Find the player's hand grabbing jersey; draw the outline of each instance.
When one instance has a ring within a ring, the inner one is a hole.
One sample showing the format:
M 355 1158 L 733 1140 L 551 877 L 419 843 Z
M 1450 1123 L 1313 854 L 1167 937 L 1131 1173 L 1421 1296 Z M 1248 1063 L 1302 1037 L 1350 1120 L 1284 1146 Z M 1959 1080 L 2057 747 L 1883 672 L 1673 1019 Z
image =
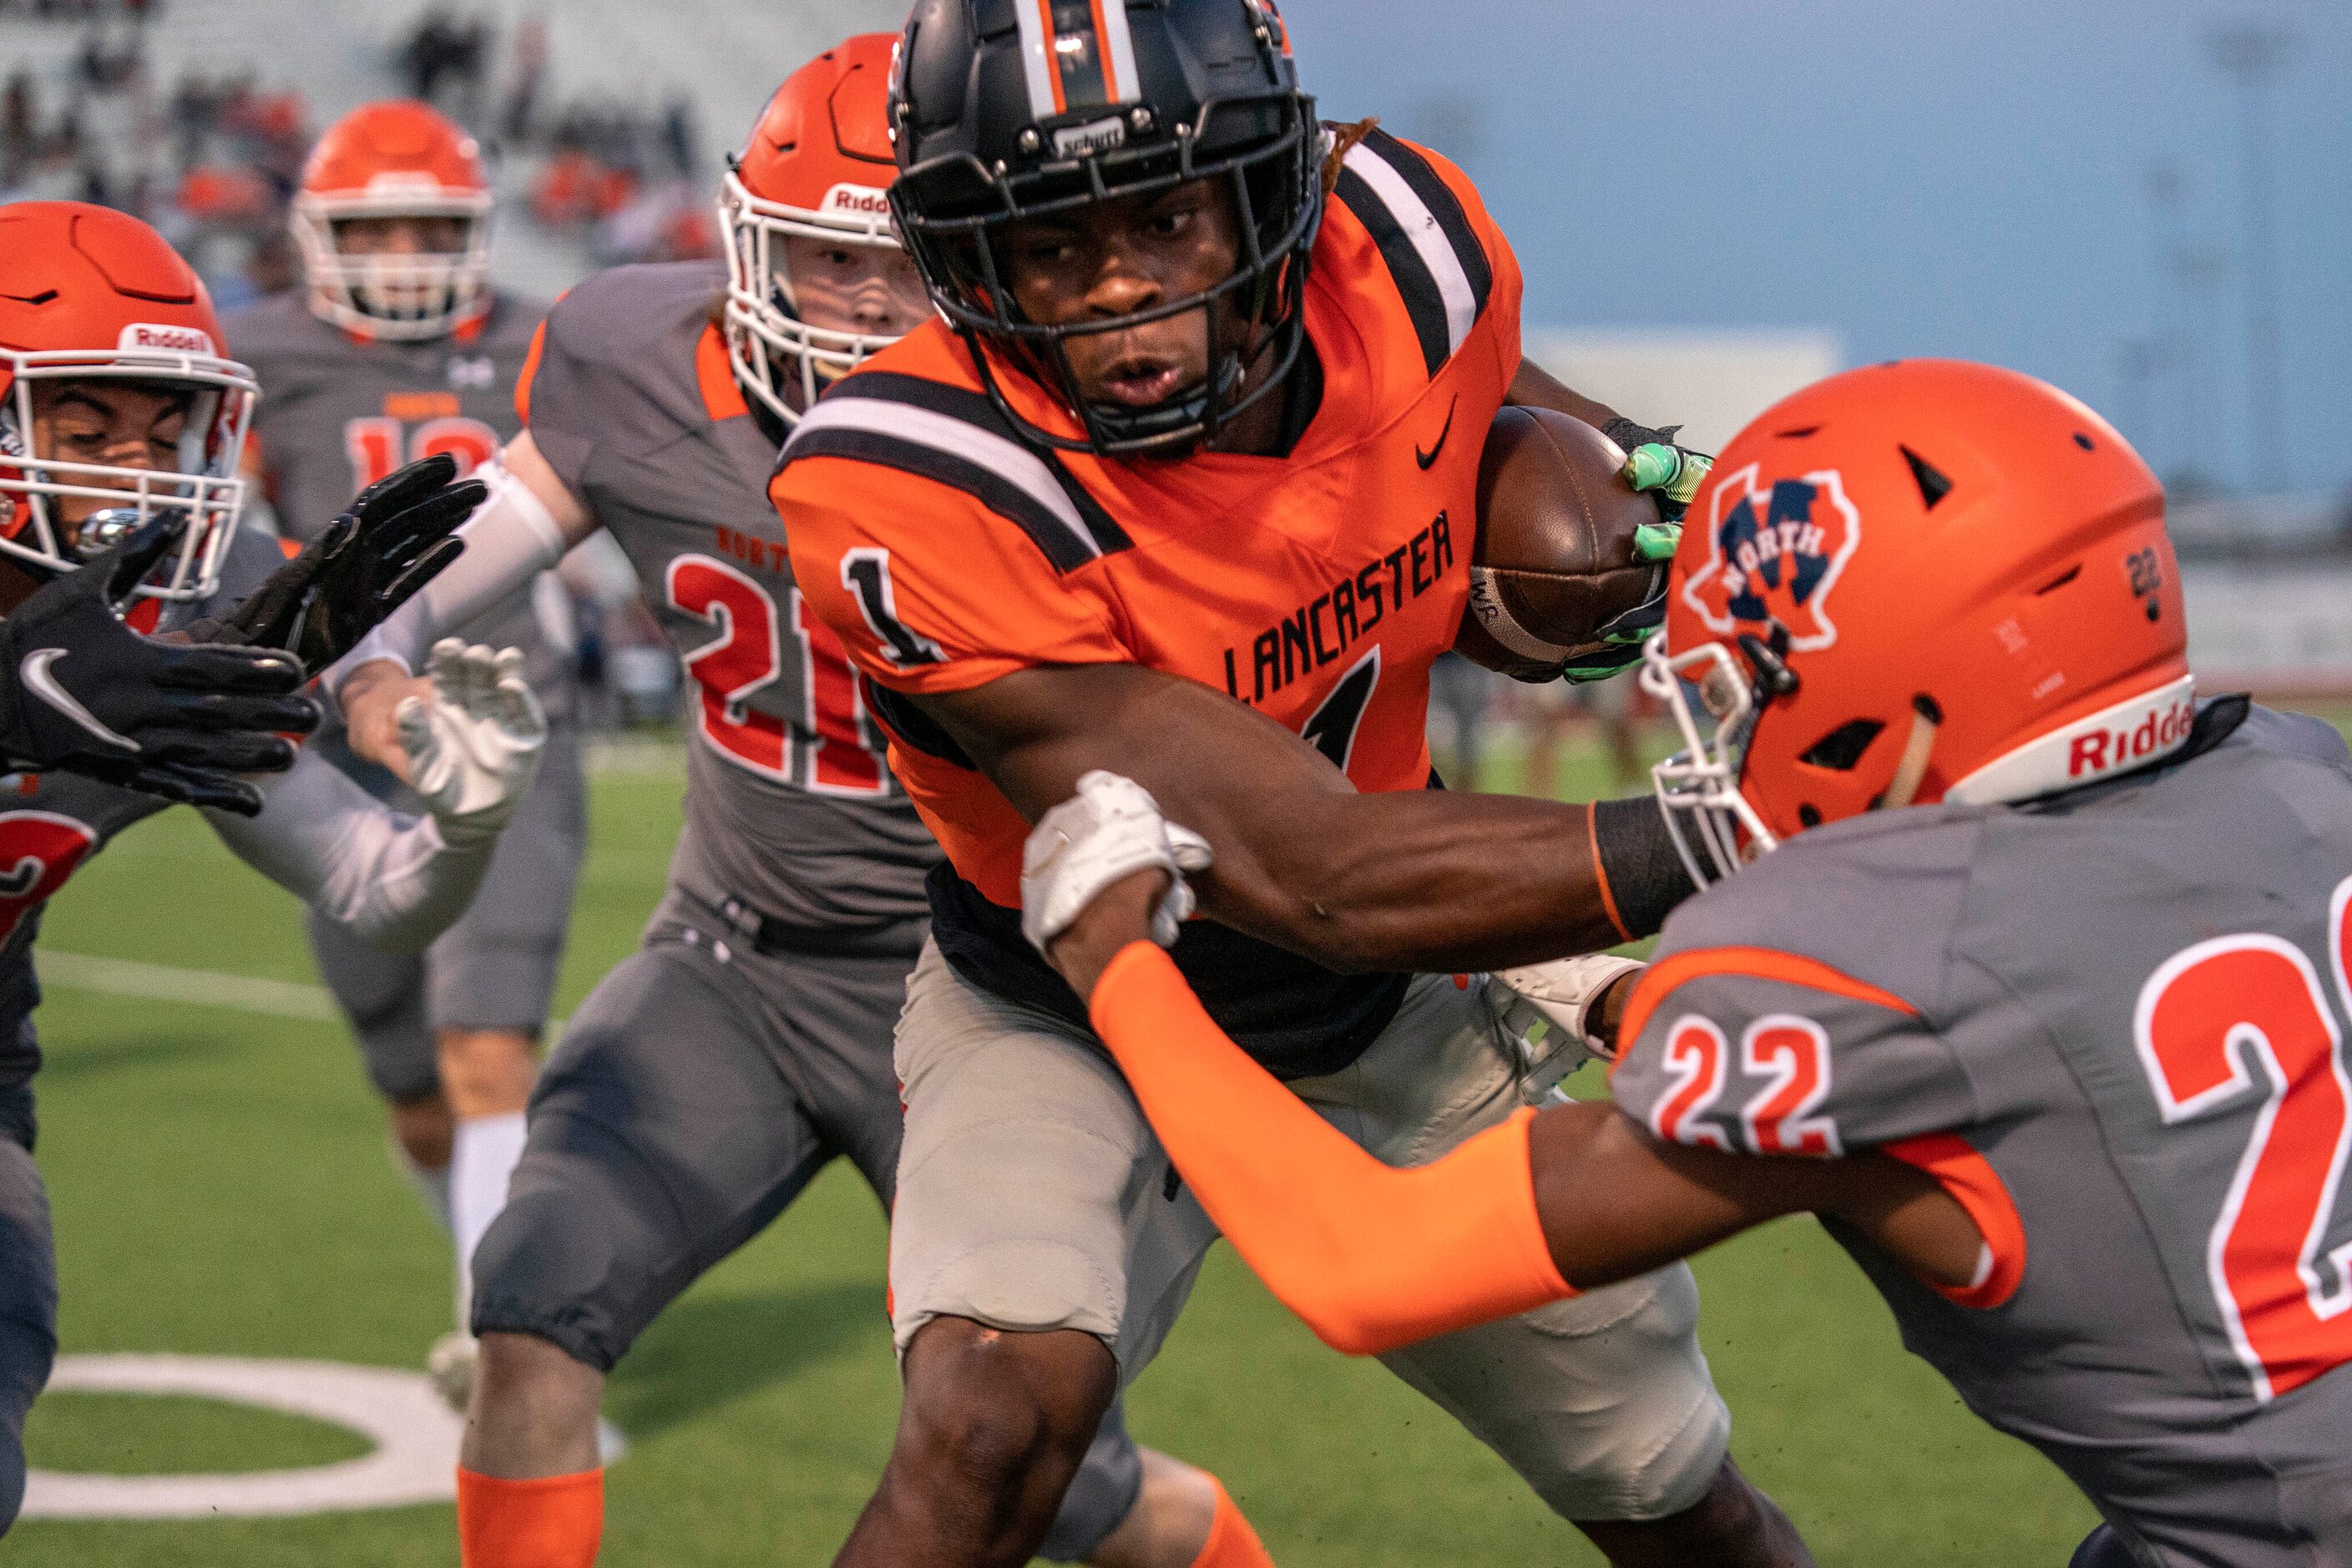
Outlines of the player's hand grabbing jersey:
M 442 338 L 411 342 L 363 341 L 319 319 L 299 289 L 233 313 L 224 324 L 230 342 L 263 388 L 251 431 L 281 528 L 289 538 L 306 543 L 365 488 L 414 460 L 446 452 L 457 459 L 462 474 L 488 461 L 520 428 L 513 395 L 544 307 L 532 301 L 498 295 L 487 313 Z M 569 653 L 551 645 L 527 589 L 465 630 L 472 641 L 522 647 L 527 655 L 525 673 L 552 719 L 570 712 Z
M 711 315 L 726 282 L 719 264 L 693 262 L 615 268 L 580 284 L 551 312 L 517 396 L 536 447 L 561 479 L 631 557 L 650 608 L 698 689 L 697 731 L 689 751 L 689 805 L 672 874 L 685 889 L 716 909 L 733 900 L 798 927 L 838 932 L 921 919 L 926 911 L 922 880 L 940 855 L 892 776 L 847 654 L 797 587 L 782 526 L 765 494 L 777 447 L 750 414 Z
M 950 693 L 1041 664 L 1134 663 L 1200 680 L 1305 733 L 1364 791 L 1421 790 L 1432 777 L 1424 733 L 1430 664 L 1451 645 L 1465 605 L 1480 449 L 1520 363 L 1518 267 L 1465 178 L 1436 156 L 1378 132 L 1350 151 L 1313 254 L 1304 309 L 1309 350 L 1297 374 L 1319 378 L 1321 404 L 1287 457 L 1199 453 L 1176 462 L 1116 462 L 1020 442 L 984 395 L 965 346 L 939 322 L 929 323 L 836 385 L 797 427 L 772 488 L 808 602 L 867 677 L 891 693 Z M 887 704 L 895 768 L 952 862 L 953 877 L 935 883 L 936 931 L 943 951 L 972 982 L 1083 1020 L 1084 1009 L 1018 935 L 1019 871 L 1026 823 L 995 788 L 902 702 Z M 1276 1071 L 1297 1077 L 1342 1066 L 1386 1024 L 1403 991 L 1402 976 L 1342 977 L 1210 922 L 1193 922 L 1175 952 L 1218 1022 Z M 998 373 L 1023 416 L 1045 428 L 1076 432 L 1032 384 Z
M 2318 721 L 2255 709 L 2237 731 L 2186 763 L 2028 806 L 1939 806 L 1855 818 L 1805 832 L 1675 912 L 1625 1019 L 1629 1045 L 1612 1079 L 1618 1104 L 1664 1139 L 1738 1153 L 1832 1156 L 1875 1147 L 1939 1174 L 1972 1212 L 1990 1246 L 1975 1286 L 1950 1291 L 1923 1284 L 1846 1227 L 1827 1222 L 1893 1305 L 1907 1346 L 1938 1367 L 1987 1421 L 2038 1445 L 2169 1563 L 2313 1564 L 2309 1542 L 2352 1542 L 2352 1191 L 2342 1183 L 2352 1143 L 2352 1085 L 2340 1040 L 2352 1025 L 2352 757 Z M 2204 709 L 2206 743 L 2243 700 Z

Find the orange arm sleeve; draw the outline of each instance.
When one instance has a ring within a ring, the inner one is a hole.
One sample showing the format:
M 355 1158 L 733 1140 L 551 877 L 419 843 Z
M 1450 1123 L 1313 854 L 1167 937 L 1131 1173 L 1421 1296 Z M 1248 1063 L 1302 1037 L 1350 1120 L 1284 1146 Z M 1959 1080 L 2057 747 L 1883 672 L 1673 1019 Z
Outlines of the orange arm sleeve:
M 1206 1210 L 1268 1288 L 1328 1344 L 1348 1354 L 1377 1353 L 1575 1294 L 1551 1258 L 1538 1216 L 1531 1173 L 1527 1110 L 1428 1165 L 1403 1170 L 1382 1164 L 1329 1125 L 1250 1058 L 1211 1020 L 1166 952 L 1141 941 L 1120 951 L 1102 974 L 1091 999 L 1091 1021 L 1126 1074 L 1152 1125 Z

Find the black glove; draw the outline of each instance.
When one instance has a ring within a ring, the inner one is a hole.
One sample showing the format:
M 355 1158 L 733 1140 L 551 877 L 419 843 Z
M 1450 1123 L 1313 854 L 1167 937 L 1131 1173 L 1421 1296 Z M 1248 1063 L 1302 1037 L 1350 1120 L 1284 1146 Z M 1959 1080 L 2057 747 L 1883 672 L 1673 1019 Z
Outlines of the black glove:
M 488 496 L 487 486 L 477 480 L 457 481 L 455 458 L 442 455 L 414 463 L 369 487 L 318 538 L 218 621 L 197 622 L 189 633 L 205 640 L 286 649 L 297 655 L 307 676 L 316 676 L 333 664 L 464 551 L 463 542 L 450 537 Z
M 182 539 L 184 514 L 153 521 L 87 565 L 43 586 L 0 622 L 0 752 L 16 770 L 63 770 L 177 802 L 256 816 L 263 805 L 257 790 L 234 774 L 284 771 L 296 753 L 282 733 L 309 733 L 320 720 L 318 705 L 297 694 L 306 676 L 284 652 L 168 641 L 142 637 L 125 626 L 118 607 Z

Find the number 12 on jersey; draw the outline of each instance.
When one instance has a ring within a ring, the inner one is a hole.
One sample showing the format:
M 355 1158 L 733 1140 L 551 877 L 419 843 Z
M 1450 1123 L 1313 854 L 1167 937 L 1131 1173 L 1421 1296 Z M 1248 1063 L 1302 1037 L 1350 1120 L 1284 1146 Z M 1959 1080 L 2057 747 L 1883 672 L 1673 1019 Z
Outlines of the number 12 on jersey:
M 457 460 L 461 479 L 496 456 L 502 446 L 496 432 L 482 421 L 464 416 L 437 417 L 421 422 L 412 431 L 399 419 L 387 416 L 364 416 L 347 421 L 344 438 L 354 476 L 354 494 L 396 471 L 402 466 L 447 453 Z
M 2347 1075 L 2341 1029 L 2314 963 L 2299 949 L 2269 934 L 2223 936 L 2193 945 L 2160 965 L 2142 988 L 2135 1019 L 2135 1041 L 2166 1127 L 2237 1121 L 2251 1108 L 2251 1127 L 2207 1246 L 2207 1270 L 2234 1351 L 2263 1400 L 2287 1393 L 2352 1358 L 2352 1242 L 2325 1249 L 2352 1147 L 2352 1075 Z M 2327 937 L 2336 1004 L 2352 1014 L 2352 959 L 2346 920 L 2352 879 L 2332 896 Z

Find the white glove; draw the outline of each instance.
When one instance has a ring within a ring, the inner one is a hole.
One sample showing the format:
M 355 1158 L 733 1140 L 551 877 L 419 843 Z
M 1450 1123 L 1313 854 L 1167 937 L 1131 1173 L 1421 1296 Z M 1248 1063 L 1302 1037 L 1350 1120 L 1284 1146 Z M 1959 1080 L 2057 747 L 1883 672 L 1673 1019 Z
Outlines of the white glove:
M 454 847 L 482 842 L 502 831 L 535 780 L 548 734 L 548 721 L 520 672 L 524 656 L 518 648 L 497 650 L 451 638 L 435 644 L 427 664 L 434 699 L 409 697 L 395 709 L 395 720 L 410 761 L 413 786 L 435 818 L 445 842 Z
M 1023 934 L 1043 952 L 1107 887 L 1138 871 L 1157 868 L 1169 873 L 1172 884 L 1153 915 L 1152 936 L 1161 946 L 1171 946 L 1195 902 L 1183 873 L 1206 870 L 1214 859 L 1207 841 L 1196 834 L 1166 821 L 1152 795 L 1135 781 L 1098 769 L 1079 778 L 1076 795 L 1048 811 L 1031 833 L 1024 847 L 1023 881 Z
M 1607 954 L 1590 954 L 1495 972 L 1487 996 L 1498 1025 L 1518 1058 L 1521 1095 L 1527 1103 L 1536 1104 L 1563 1079 L 1591 1058 L 1613 1059 L 1616 1053 L 1595 1041 L 1591 1031 L 1592 1009 L 1612 983 L 1645 966 L 1636 961 Z

